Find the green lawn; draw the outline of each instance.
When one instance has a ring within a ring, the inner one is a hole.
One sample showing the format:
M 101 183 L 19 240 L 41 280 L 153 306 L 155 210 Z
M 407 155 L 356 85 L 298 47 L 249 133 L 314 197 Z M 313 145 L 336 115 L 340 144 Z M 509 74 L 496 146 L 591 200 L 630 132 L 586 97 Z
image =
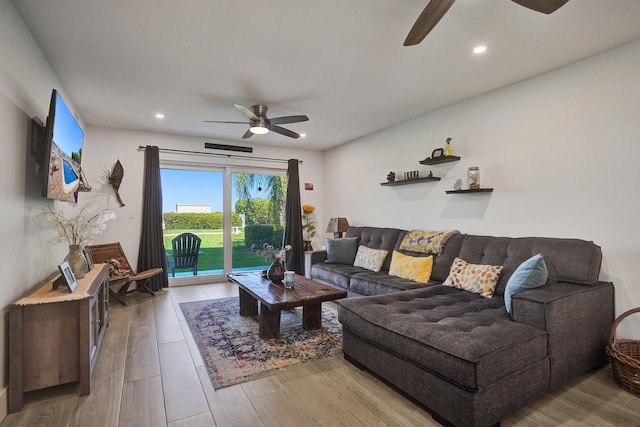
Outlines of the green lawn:
M 172 249 L 171 240 L 176 236 L 185 232 L 190 232 L 197 235 L 201 238 L 201 244 L 200 249 L 202 253 L 198 259 L 198 270 L 223 270 L 223 239 L 222 230 L 212 230 L 164 230 L 164 245 L 167 252 L 171 253 Z M 248 268 L 246 267 L 266 268 L 266 263 L 263 258 L 257 256 L 254 251 L 245 248 L 244 233 L 237 234 L 232 234 L 232 250 L 233 268 Z

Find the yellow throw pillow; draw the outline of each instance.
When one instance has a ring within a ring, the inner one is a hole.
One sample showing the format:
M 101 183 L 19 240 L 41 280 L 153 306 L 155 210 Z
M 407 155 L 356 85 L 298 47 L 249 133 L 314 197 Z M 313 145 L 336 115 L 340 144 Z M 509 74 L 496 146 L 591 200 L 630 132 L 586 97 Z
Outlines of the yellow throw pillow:
M 423 257 L 414 257 L 403 254 L 397 251 L 393 251 L 389 274 L 398 277 L 416 281 L 422 283 L 426 283 L 430 280 L 433 264 L 433 256 Z

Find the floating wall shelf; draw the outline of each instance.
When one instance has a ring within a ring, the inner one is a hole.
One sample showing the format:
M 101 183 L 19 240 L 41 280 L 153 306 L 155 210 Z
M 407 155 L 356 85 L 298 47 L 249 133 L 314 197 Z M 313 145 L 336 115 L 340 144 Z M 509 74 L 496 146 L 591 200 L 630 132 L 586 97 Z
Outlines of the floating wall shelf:
M 457 156 L 439 156 L 441 157 L 431 158 L 427 158 L 424 160 L 419 161 L 420 164 L 427 165 L 431 165 L 450 162 L 457 161 L 461 159 L 461 157 Z
M 422 182 L 439 181 L 442 179 L 439 177 L 424 177 L 422 178 L 410 179 L 406 180 L 394 181 L 385 182 L 380 184 L 382 186 L 394 186 L 412 184 Z
M 450 190 L 446 191 L 446 194 L 458 194 L 479 193 L 484 193 L 493 192 L 493 188 L 481 188 L 479 189 L 475 189 L 455 190 Z

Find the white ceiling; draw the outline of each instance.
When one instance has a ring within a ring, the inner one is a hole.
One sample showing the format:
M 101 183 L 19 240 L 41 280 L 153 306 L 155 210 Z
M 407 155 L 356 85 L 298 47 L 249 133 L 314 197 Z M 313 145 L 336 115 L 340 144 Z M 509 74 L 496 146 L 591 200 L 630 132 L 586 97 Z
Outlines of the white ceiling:
M 409 48 L 402 45 L 409 30 L 428 1 L 424 0 L 272 0 L 268 1 L 164 0 L 52 1 L 12 0 L 68 93 L 80 116 L 88 124 L 200 136 L 205 140 L 221 139 L 236 143 L 274 145 L 326 149 L 429 112 L 551 70 L 640 38 L 640 0 L 572 0 L 550 16 L 535 12 L 507 0 L 459 0 L 421 44 Z M 259 103 L 269 105 L 269 117 L 306 113 L 311 121 L 283 126 L 308 136 L 295 140 L 273 133 L 242 140 L 245 125 L 203 123 L 203 120 L 244 121 L 244 117 L 233 106 L 234 102 L 249 106 Z M 471 49 L 481 43 L 489 48 L 484 55 L 473 55 Z M 167 118 L 159 122 L 153 115 L 162 111 Z

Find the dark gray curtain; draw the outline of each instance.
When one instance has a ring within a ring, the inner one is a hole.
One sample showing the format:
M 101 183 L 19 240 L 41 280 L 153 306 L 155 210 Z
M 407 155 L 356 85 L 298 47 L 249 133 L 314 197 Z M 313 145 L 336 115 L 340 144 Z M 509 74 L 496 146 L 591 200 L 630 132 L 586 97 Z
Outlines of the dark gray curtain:
M 299 172 L 298 168 L 299 163 L 297 159 L 289 159 L 288 163 L 287 184 L 285 215 L 284 245 L 291 245 L 291 249 L 287 255 L 287 269 L 303 275 L 305 273 L 303 239 L 302 228 Z
M 145 146 L 145 153 L 143 193 L 142 225 L 141 236 L 139 249 L 137 271 L 141 272 L 153 268 L 163 268 L 163 273 L 150 278 L 149 287 L 155 291 L 168 287 L 166 257 L 163 240 L 162 217 L 162 194 L 159 161 L 159 148 L 155 146 Z

